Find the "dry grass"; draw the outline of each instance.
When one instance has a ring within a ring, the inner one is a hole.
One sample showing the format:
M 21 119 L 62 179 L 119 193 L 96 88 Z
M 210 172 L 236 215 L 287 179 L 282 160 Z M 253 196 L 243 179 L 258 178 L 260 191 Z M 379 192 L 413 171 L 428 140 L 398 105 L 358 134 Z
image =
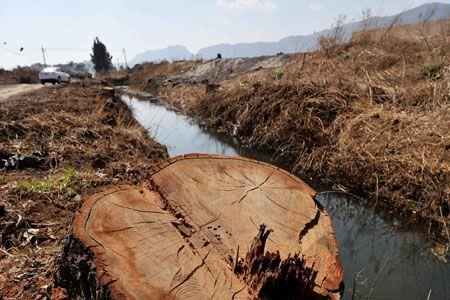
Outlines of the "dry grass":
M 450 19 L 443 19 L 441 20 L 431 21 L 414 24 L 395 26 L 387 28 L 374 29 L 357 32 L 354 36 L 354 40 L 373 40 L 382 41 L 388 38 L 396 38 L 423 43 L 424 33 L 427 38 L 438 38 L 444 36 L 448 36 L 450 33 Z
M 38 77 L 38 73 L 37 71 L 33 71 L 27 68 L 22 67 L 18 67 L 12 70 L 8 70 L 0 69 L 0 85 L 12 84 L 23 83 L 37 83 L 39 82 Z
M 357 194 L 366 196 L 378 204 L 384 203 L 390 209 L 408 216 L 428 219 L 435 225 L 442 222 L 440 211 L 444 212 L 445 223 L 449 221 L 450 187 L 450 109 L 449 90 L 450 80 L 449 35 L 433 34 L 436 27 L 421 24 L 411 28 L 416 38 L 409 40 L 404 27 L 400 37 L 390 32 L 367 39 L 356 38 L 346 44 L 305 54 L 299 54 L 283 67 L 254 72 L 221 82 L 220 89 L 207 93 L 202 85 L 181 84 L 174 87 L 167 86 L 158 90 L 159 97 L 212 127 L 235 136 L 241 143 L 256 147 L 271 149 L 292 160 L 294 168 L 298 173 L 320 176 Z M 440 32 L 450 32 L 444 30 L 449 23 L 440 22 Z M 419 33 L 414 28 L 422 28 Z
M 226 82 L 218 93 L 204 97 L 192 108 L 191 112 L 196 110 L 214 126 L 225 127 L 244 142 L 256 146 L 286 152 L 296 159 L 296 168 L 301 172 L 319 174 L 360 194 L 369 194 L 373 198 L 383 200 L 407 213 L 419 214 L 424 217 L 439 218 L 439 208 L 448 212 L 450 197 L 450 137 L 447 132 L 450 127 L 450 105 L 448 97 L 448 76 L 442 72 L 441 78 L 433 80 L 421 78 L 422 70 L 432 63 L 445 66 L 449 64 L 447 56 L 439 56 L 439 61 L 431 60 L 427 49 L 419 44 L 390 40 L 389 44 L 381 43 L 363 44 L 353 43 L 334 49 L 332 57 L 323 57 L 320 52 L 311 54 L 309 65 L 299 72 L 299 62 L 294 61 L 281 70 L 286 75 L 280 80 L 274 81 L 269 74 L 240 78 L 238 82 Z M 438 44 L 432 51 L 439 54 L 445 44 Z
M 8 99 L 0 109 L 0 150 L 27 155 L 36 151 L 45 150 L 48 154 L 42 169 L 27 169 L 15 171 L 6 171 L 0 168 L 0 205 L 7 211 L 0 214 L 0 288 L 0 298 L 9 298 L 32 299 L 41 297 L 58 298 L 55 294 L 62 291 L 52 289 L 55 263 L 75 212 L 82 204 L 84 197 L 95 192 L 98 186 L 137 183 L 146 177 L 148 168 L 168 155 L 165 147 L 149 139 L 145 131 L 134 119 L 128 107 L 108 89 L 83 82 L 67 86 L 47 87 L 38 91 Z M 36 234 L 28 241 L 26 235 L 30 229 Z

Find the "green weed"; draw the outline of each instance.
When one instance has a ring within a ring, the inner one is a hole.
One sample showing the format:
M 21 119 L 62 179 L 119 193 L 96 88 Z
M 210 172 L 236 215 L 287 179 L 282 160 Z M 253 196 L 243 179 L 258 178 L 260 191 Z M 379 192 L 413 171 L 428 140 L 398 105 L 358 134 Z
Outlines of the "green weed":
M 280 71 L 279 71 L 274 75 L 273 79 L 275 80 L 279 80 L 284 76 L 284 72 Z
M 421 73 L 421 77 L 424 79 L 437 79 L 441 77 L 442 65 L 438 64 L 430 64 L 423 69 Z
M 43 181 L 35 182 L 24 181 L 21 186 L 31 192 L 54 192 L 63 190 L 73 182 L 77 175 L 74 169 L 70 168 L 66 168 L 64 171 L 64 175 L 60 177 L 55 180 L 48 179 Z

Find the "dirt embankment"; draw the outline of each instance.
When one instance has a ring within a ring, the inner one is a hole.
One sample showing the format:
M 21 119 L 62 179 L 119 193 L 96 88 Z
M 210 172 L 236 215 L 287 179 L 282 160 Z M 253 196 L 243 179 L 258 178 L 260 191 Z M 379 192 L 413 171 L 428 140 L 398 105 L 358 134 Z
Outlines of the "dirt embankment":
M 217 83 L 224 80 L 235 77 L 242 74 L 246 74 L 264 69 L 280 67 L 288 62 L 291 56 L 289 55 L 281 55 L 277 56 L 269 56 L 249 58 L 216 59 L 199 63 L 192 67 L 187 71 L 170 78 L 170 82 L 176 83 Z
M 447 35 L 434 36 L 418 35 L 417 40 L 400 39 L 387 33 L 375 38 L 360 38 L 343 45 L 295 56 L 285 65 L 275 68 L 258 70 L 221 81 L 217 84 L 188 82 L 173 84 L 171 78 L 158 85 L 146 84 L 149 78 L 143 77 L 143 87 L 167 103 L 196 118 L 207 125 L 236 137 L 241 143 L 256 147 L 270 149 L 291 160 L 293 169 L 300 174 L 322 177 L 344 190 L 369 198 L 374 205 L 386 205 L 388 210 L 405 216 L 414 221 L 426 219 L 431 227 L 438 228 L 449 221 L 450 189 L 450 104 L 449 93 L 450 79 L 449 36 L 447 30 Z M 196 72 L 191 71 L 173 77 L 185 77 Z M 132 75 L 139 78 L 138 72 Z
M 287 63 L 292 56 L 290 55 L 279 55 L 275 56 L 270 56 L 247 58 L 218 59 L 206 61 L 177 61 L 172 63 L 166 62 L 137 64 L 129 71 L 124 70 L 100 77 L 100 79 L 113 85 L 127 85 L 135 89 L 151 92 L 154 92 L 164 86 L 175 86 L 181 84 L 205 84 L 213 87 L 221 81 L 241 75 L 269 68 L 279 67 Z
M 134 119 L 130 111 L 114 93 L 112 89 L 85 82 L 79 82 L 68 86 L 46 87 L 40 90 L 10 98 L 0 106 L 0 298 L 40 299 L 46 296 L 56 298 L 65 296 L 63 289 L 54 289 L 53 279 L 57 266 L 57 261 L 75 211 L 80 207 L 86 196 L 95 193 L 97 187 L 126 183 L 136 183 L 142 180 L 150 166 L 168 156 L 165 147 L 149 139 L 145 131 Z

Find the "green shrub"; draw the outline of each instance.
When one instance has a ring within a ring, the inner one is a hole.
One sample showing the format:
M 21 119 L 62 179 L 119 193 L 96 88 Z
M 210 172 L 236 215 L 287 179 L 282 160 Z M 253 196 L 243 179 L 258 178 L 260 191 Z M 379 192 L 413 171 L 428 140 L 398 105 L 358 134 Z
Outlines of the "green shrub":
M 279 80 L 284 76 L 284 72 L 280 71 L 279 71 L 274 75 L 273 79 L 275 80 Z
M 423 69 L 421 73 L 421 77 L 424 79 L 437 79 L 441 77 L 441 73 L 443 68 L 442 65 L 438 64 L 430 64 Z

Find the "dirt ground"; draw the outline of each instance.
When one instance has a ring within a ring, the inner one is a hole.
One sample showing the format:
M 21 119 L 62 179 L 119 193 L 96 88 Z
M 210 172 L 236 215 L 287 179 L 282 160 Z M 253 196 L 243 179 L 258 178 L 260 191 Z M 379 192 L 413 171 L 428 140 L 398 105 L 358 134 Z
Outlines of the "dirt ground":
M 40 84 L 15 84 L 13 85 L 0 85 L 0 103 L 4 102 L 9 98 L 15 95 L 30 92 L 34 90 L 36 90 L 44 86 Z
M 141 182 L 150 166 L 168 156 L 165 147 L 148 138 L 145 131 L 134 119 L 129 109 L 115 96 L 113 90 L 88 81 L 67 85 L 47 87 L 7 98 L 0 107 L 0 187 L 0 299 L 22 299 L 65 298 L 64 289 L 54 289 L 54 275 L 57 267 L 56 263 L 75 212 L 82 204 L 86 196 L 93 194 L 100 187 L 124 183 L 131 184 Z

